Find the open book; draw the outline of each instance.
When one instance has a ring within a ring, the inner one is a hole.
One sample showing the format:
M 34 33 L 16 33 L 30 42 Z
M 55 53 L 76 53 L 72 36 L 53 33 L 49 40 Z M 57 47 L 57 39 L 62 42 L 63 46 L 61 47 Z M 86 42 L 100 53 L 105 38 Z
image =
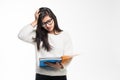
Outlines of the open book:
M 64 64 L 65 62 L 66 64 L 66 61 L 74 57 L 79 55 L 80 54 L 76 54 L 74 55 L 64 55 L 60 57 L 54 57 L 44 58 L 40 58 L 39 61 L 39 67 L 46 67 L 48 66 L 44 63 L 48 62 L 53 63 L 60 62 Z
M 39 61 L 39 67 L 47 67 L 47 64 L 46 66 L 45 62 L 49 62 L 52 63 L 61 62 L 63 60 L 59 57 L 51 57 L 49 58 L 40 58 Z

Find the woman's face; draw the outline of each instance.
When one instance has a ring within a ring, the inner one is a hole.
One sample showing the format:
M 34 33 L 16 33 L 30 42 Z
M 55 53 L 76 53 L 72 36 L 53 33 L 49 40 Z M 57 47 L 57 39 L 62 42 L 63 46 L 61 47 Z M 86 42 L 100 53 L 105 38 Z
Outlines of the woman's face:
M 42 24 L 45 29 L 50 33 L 53 33 L 54 25 L 54 21 L 51 17 L 47 16 L 45 16 L 42 21 L 43 24 Z

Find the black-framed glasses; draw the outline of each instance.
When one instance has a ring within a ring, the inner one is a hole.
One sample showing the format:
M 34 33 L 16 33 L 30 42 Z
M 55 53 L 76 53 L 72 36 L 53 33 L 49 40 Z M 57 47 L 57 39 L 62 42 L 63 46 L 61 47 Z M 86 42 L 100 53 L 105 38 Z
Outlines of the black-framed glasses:
M 42 27 L 46 27 L 46 25 L 51 25 L 53 23 L 53 19 L 52 18 L 48 20 L 47 21 L 42 23 Z

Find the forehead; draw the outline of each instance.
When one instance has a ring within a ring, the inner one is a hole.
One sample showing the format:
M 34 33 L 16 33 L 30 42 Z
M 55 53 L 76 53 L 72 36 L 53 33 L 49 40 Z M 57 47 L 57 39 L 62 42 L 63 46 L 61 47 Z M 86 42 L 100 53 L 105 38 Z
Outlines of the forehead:
M 42 21 L 42 22 L 46 22 L 46 21 L 51 19 L 52 18 L 48 16 L 50 15 L 48 15 L 44 17 Z

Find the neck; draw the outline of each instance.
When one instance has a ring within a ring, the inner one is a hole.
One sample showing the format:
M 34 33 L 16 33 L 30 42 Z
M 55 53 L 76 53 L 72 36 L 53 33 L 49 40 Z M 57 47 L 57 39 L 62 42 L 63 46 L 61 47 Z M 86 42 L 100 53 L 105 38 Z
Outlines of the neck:
M 49 32 L 49 34 L 57 34 L 61 33 L 56 31 L 53 31 Z
M 49 34 L 54 34 L 54 31 L 50 31 Z

